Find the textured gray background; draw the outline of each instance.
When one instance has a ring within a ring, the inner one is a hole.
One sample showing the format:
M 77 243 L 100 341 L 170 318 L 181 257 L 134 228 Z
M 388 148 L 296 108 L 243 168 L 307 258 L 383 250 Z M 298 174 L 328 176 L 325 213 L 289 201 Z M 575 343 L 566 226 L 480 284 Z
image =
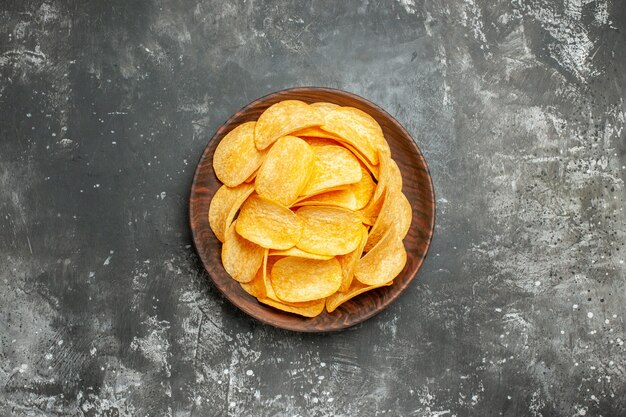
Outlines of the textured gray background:
M 2 1 L 0 22 L 0 416 L 558 416 L 626 416 L 626 264 L 625 178 L 626 174 L 626 6 L 622 0 L 486 0 L 274 2 L 248 1 Z M 437 230 L 430 254 L 417 279 L 398 302 L 374 319 L 339 334 L 304 335 L 268 328 L 240 313 L 217 293 L 202 270 L 191 245 L 186 204 L 194 166 L 211 134 L 229 115 L 253 99 L 280 88 L 300 85 L 332 86 L 360 94 L 384 107 L 408 128 L 429 160 L 437 195 Z

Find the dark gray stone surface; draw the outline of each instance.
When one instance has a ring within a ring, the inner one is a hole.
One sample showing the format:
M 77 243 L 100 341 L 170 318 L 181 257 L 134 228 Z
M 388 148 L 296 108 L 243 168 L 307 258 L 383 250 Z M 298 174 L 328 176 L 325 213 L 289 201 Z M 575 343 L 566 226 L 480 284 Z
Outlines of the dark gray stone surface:
M 626 173 L 626 8 L 621 0 L 590 0 L 291 1 L 13 1 L 1 2 L 0 24 L 0 416 L 626 416 L 626 265 L 625 177 Z M 360 94 L 383 106 L 409 129 L 429 161 L 437 193 L 437 229 L 431 252 L 417 279 L 398 302 L 374 319 L 338 334 L 302 335 L 265 327 L 236 310 L 212 288 L 191 247 L 186 201 L 195 164 L 213 131 L 232 113 L 251 100 L 278 89 L 301 85 L 331 86 Z

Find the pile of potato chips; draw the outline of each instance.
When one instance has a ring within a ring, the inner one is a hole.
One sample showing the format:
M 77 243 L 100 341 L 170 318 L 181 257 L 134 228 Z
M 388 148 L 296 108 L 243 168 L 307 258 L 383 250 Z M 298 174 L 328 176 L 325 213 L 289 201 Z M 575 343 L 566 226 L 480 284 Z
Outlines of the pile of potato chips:
M 243 288 L 260 302 L 282 310 L 308 317 L 317 316 L 326 308 L 329 313 L 346 301 L 366 291 L 391 284 L 404 267 L 407 258 L 403 240 L 409 229 L 412 217 L 412 207 L 402 192 L 402 178 L 379 125 L 369 114 L 357 109 L 324 102 L 309 104 L 296 100 L 286 100 L 270 106 L 255 122 L 243 123 L 227 134 L 218 145 L 214 154 L 213 165 L 217 178 L 224 184 L 214 195 L 209 208 L 209 223 L 216 236 L 222 243 L 222 262 L 225 269 Z

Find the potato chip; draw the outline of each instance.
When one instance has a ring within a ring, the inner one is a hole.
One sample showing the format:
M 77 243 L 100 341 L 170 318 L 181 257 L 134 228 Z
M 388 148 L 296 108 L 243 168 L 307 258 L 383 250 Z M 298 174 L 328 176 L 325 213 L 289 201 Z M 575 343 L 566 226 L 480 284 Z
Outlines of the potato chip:
M 257 169 L 243 182 L 247 183 L 251 183 L 255 181 L 257 173 L 258 173 L 258 169 Z
M 247 122 L 238 126 L 227 134 L 220 142 L 215 150 L 213 160 L 213 166 L 216 176 L 221 182 L 230 187 L 234 187 L 242 183 L 254 173 L 258 169 L 262 162 L 265 151 L 259 151 L 256 147 L 254 141 L 254 131 L 256 122 Z
M 344 145 L 340 142 L 333 139 L 316 136 L 316 137 L 305 136 L 301 138 L 306 141 L 309 145 L 313 147 L 318 146 L 342 146 Z
M 236 187 L 231 188 L 224 185 L 217 190 L 210 203 L 208 216 L 210 226 L 217 238 L 222 242 L 227 229 L 231 224 L 237 212 L 242 204 L 254 190 L 253 184 L 242 184 Z
M 315 154 L 311 176 L 301 192 L 302 197 L 314 195 L 326 190 L 330 190 L 343 185 L 356 183 L 360 181 L 362 176 L 360 163 L 351 152 L 340 146 L 325 145 L 327 146 L 312 146 L 314 156 Z
M 320 126 L 323 122 L 323 118 L 320 112 L 302 101 L 294 100 L 285 100 L 271 106 L 263 112 L 257 121 L 255 128 L 255 144 L 258 149 L 262 150 L 268 147 L 281 137 L 296 131 L 312 126 Z
M 345 302 L 363 293 L 380 287 L 392 285 L 393 281 L 381 284 L 375 285 L 365 285 L 355 280 L 347 291 L 343 292 L 337 292 L 326 298 L 326 308 L 329 313 L 331 313 L 338 307 Z
M 351 189 L 342 189 L 322 193 L 298 201 L 292 205 L 292 207 L 305 206 L 320 206 L 320 205 L 340 207 L 346 208 L 354 211 L 359 209 L 356 195 Z M 359 184 L 348 185 L 348 187 Z
M 384 138 L 382 130 L 376 120 L 366 113 L 358 109 L 351 107 L 340 107 L 329 113 L 325 117 L 321 128 L 342 138 L 343 141 L 349 144 L 366 157 L 368 161 L 374 165 L 378 165 L 378 150 L 388 146 Z
M 271 283 L 270 274 L 271 269 L 278 260 L 283 259 L 282 257 L 274 257 L 270 258 L 269 255 L 264 257 L 262 279 L 266 297 L 276 301 L 280 301 L 276 295 Z
M 338 136 L 329 132 L 324 131 L 324 130 L 317 126 L 311 127 L 295 131 L 290 135 L 301 137 L 308 137 L 315 138 L 330 139 L 340 141 L 341 137 Z
M 286 207 L 255 194 L 248 198 L 241 208 L 239 216 L 236 223 L 236 231 L 243 237 L 263 247 L 273 249 L 288 249 L 294 246 L 299 241 L 303 231 L 303 224 L 299 217 Z
M 337 260 L 340 262 L 342 269 L 342 283 L 339 290 L 340 291 L 344 292 L 348 290 L 352 282 L 356 263 L 361 257 L 368 238 L 368 228 L 362 225 L 362 231 L 359 245 L 355 250 L 345 255 L 337 256 Z
M 225 240 L 222 249 L 221 259 L 225 270 L 232 278 L 239 282 L 249 282 L 255 277 L 263 262 L 265 249 L 241 237 L 235 230 L 237 221 L 235 221 L 228 229 L 225 235 Z
M 315 158 L 313 149 L 302 139 L 292 136 L 283 136 L 270 149 L 263 163 L 258 171 L 255 182 L 255 188 L 258 194 L 288 207 L 294 202 L 307 185 L 315 166 Z
M 265 286 L 263 278 L 263 272 L 264 270 L 262 266 L 257 272 L 255 276 L 251 281 L 246 283 L 242 282 L 240 284 L 242 288 L 246 292 L 254 297 L 259 298 L 266 298 L 266 293 Z
M 311 103 L 310 106 L 314 108 L 320 112 L 323 118 L 327 115 L 327 114 L 340 107 L 339 105 L 333 103 L 325 102 L 314 102 L 316 103 Z
M 311 259 L 326 260 L 334 258 L 330 255 L 322 255 L 306 252 L 296 247 L 285 250 L 270 250 L 269 256 L 289 256 L 306 258 Z
M 297 247 L 307 252 L 325 255 L 341 255 L 346 254 L 356 249 L 360 241 L 362 224 L 360 216 L 355 212 L 345 209 L 336 207 L 314 206 L 299 207 L 296 213 L 301 220 L 304 227 L 300 240 L 296 244 Z
M 393 226 L 372 249 L 358 261 L 355 269 L 354 276 L 357 280 L 366 285 L 377 285 L 385 283 L 394 279 L 403 269 L 407 259 L 406 251 L 402 240 L 398 235 L 396 230 Z
M 342 146 L 351 151 L 368 171 L 369 171 L 377 181 L 379 179 L 380 161 L 379 157 L 379 165 L 374 165 L 368 161 L 366 157 L 359 152 L 353 147 L 346 143 L 342 143 Z
M 359 210 L 363 208 L 368 204 L 372 197 L 376 189 L 376 185 L 367 169 L 362 166 L 361 167 L 362 176 L 360 181 L 356 183 L 349 185 L 345 192 L 352 192 L 355 197 L 355 207 L 351 210 Z
M 398 235 L 402 240 L 410 227 L 412 216 L 412 210 L 410 204 L 405 196 L 400 191 L 388 189 L 381 209 L 378 218 L 370 231 L 367 243 L 364 248 L 366 252 L 372 249 L 382 238 L 389 228 L 395 227 Z
M 261 297 L 257 300 L 262 303 L 278 309 L 284 311 L 306 317 L 315 317 L 322 313 L 325 305 L 325 299 L 316 300 L 312 302 L 296 303 L 287 303 Z
M 271 283 L 274 290 L 279 299 L 288 302 L 301 302 L 322 299 L 332 294 L 337 291 L 341 284 L 341 267 L 339 263 L 336 259 L 326 260 L 317 260 L 295 257 L 286 257 L 277 261 L 273 266 L 271 270 Z
M 372 197 L 367 205 L 362 209 L 358 211 L 358 213 L 363 223 L 370 226 L 375 224 L 378 217 L 384 201 L 385 193 L 381 197 L 376 200 Z

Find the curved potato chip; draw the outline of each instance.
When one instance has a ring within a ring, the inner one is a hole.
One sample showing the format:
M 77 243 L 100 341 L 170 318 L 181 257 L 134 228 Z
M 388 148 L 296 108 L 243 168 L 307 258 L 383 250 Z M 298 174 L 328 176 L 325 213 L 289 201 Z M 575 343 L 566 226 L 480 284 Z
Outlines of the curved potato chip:
M 263 247 L 273 249 L 287 249 L 294 246 L 299 241 L 303 231 L 303 225 L 299 217 L 286 207 L 257 195 L 251 195 L 242 206 L 236 224 L 236 231 L 243 237 Z
M 339 263 L 336 259 L 326 260 L 317 260 L 294 257 L 286 257 L 276 262 L 271 269 L 271 283 L 274 290 L 279 299 L 288 302 L 301 302 L 322 299 L 332 294 L 337 291 L 341 284 L 341 267 Z
M 341 141 L 341 137 L 329 132 L 324 131 L 324 130 L 317 126 L 311 127 L 295 131 L 290 135 L 301 137 L 306 137 L 328 139 L 332 139 L 337 141 Z
M 263 272 L 264 270 L 262 266 L 258 271 L 254 278 L 249 282 L 245 283 L 240 281 L 241 288 L 249 294 L 256 298 L 266 298 L 266 293 L 265 286 L 263 278 Z
M 265 249 L 241 237 L 235 230 L 237 220 L 228 229 L 225 236 L 225 240 L 223 244 L 221 257 L 224 268 L 229 275 L 238 282 L 249 282 L 255 277 L 263 262 Z
M 359 209 L 356 195 L 351 189 L 342 189 L 322 193 L 300 200 L 293 204 L 292 207 L 305 206 L 329 206 L 342 207 L 354 211 Z
M 376 185 L 373 180 L 369 172 L 362 165 L 361 167 L 362 176 L 360 181 L 354 184 L 349 185 L 346 191 L 349 191 L 353 193 L 355 197 L 355 208 L 352 210 L 359 210 L 363 208 L 368 204 L 372 197 L 376 189 Z
M 403 239 L 410 227 L 412 216 L 412 208 L 406 197 L 402 192 L 388 189 L 380 213 L 369 234 L 365 249 L 366 252 L 372 249 L 382 238 L 389 228 L 395 228 L 398 236 Z
M 258 301 L 280 310 L 299 315 L 306 317 L 315 317 L 322 313 L 325 305 L 325 299 L 317 300 L 313 302 L 297 303 L 286 303 L 273 300 L 269 298 L 258 298 Z
M 269 252 L 269 256 L 289 256 L 305 258 L 312 259 L 324 260 L 328 260 L 333 258 L 333 256 L 327 255 L 322 255 L 310 253 L 297 248 L 298 247 L 294 247 L 286 250 L 272 250 Z
M 361 153 L 374 165 L 378 165 L 378 150 L 386 147 L 388 150 L 388 145 L 386 142 L 381 128 L 374 118 L 368 114 L 358 109 L 351 107 L 340 107 L 329 113 L 325 117 L 321 128 L 342 138 L 343 141 L 348 143 Z
M 374 225 L 378 217 L 384 203 L 385 197 L 385 193 L 381 197 L 376 200 L 372 197 L 367 205 L 362 209 L 358 211 L 358 213 L 363 223 L 370 226 Z
M 338 307 L 345 302 L 365 292 L 378 288 L 391 285 L 393 281 L 381 284 L 375 285 L 365 285 L 357 281 L 353 281 L 353 282 L 348 290 L 344 292 L 337 292 L 326 298 L 326 308 L 329 313 L 331 313 Z
M 224 185 L 219 188 L 213 197 L 210 203 L 208 216 L 209 220 L 209 224 L 215 235 L 221 242 L 224 242 L 224 236 L 228 227 L 230 226 L 236 214 L 240 207 L 248 197 L 254 190 L 253 184 L 242 184 L 236 187 L 231 188 Z
M 313 126 L 320 126 L 323 122 L 323 118 L 318 110 L 301 101 L 295 100 L 285 100 L 271 106 L 262 113 L 258 119 L 255 128 L 255 145 L 260 150 L 265 149 L 281 137 L 298 130 Z
M 360 216 L 356 213 L 346 209 L 336 207 L 314 206 L 305 206 L 300 208 L 296 211 L 296 215 L 301 219 L 304 229 L 300 239 L 295 246 L 307 252 L 325 255 L 341 255 L 346 254 L 356 249 L 360 241 L 362 224 Z
M 302 139 L 292 136 L 284 136 L 279 139 L 270 149 L 257 173 L 255 184 L 255 188 L 258 194 L 288 207 L 294 202 L 308 183 L 314 169 L 315 157 L 312 148 Z
M 254 141 L 254 131 L 256 122 L 247 122 L 238 126 L 231 131 L 220 141 L 215 150 L 213 160 L 213 166 L 216 176 L 221 182 L 230 187 L 234 187 L 242 183 L 252 175 L 258 168 L 261 165 L 265 151 L 259 151 L 256 147 Z
M 316 103 L 311 103 L 310 106 L 313 107 L 320 112 L 323 117 L 324 117 L 329 113 L 334 110 L 340 107 L 339 105 L 333 103 L 325 102 L 314 102 Z
M 283 257 L 275 257 L 269 258 L 269 255 L 264 258 L 263 268 L 263 272 L 262 276 L 266 297 L 276 301 L 280 301 L 276 295 L 271 283 L 270 275 L 271 269 L 276 262 Z
M 377 181 L 379 178 L 379 172 L 380 168 L 379 165 L 375 165 L 368 161 L 366 157 L 359 152 L 352 146 L 346 143 L 341 143 L 341 145 L 345 147 L 353 153 L 362 164 L 374 177 Z M 380 165 L 380 156 L 379 158 L 379 163 Z
M 243 182 L 248 183 L 253 183 L 251 182 L 255 181 L 257 173 L 258 173 L 258 169 L 257 169 Z
M 305 136 L 301 138 L 306 141 L 309 145 L 313 147 L 318 146 L 343 146 L 343 144 L 342 143 L 338 141 L 333 139 L 316 136 L 315 137 L 311 136 Z
M 354 276 L 357 280 L 366 285 L 379 285 L 392 280 L 400 273 L 406 264 L 407 256 L 405 248 L 401 238 L 397 234 L 396 228 L 391 227 L 379 242 L 365 255 L 358 261 L 355 270 Z
M 344 185 L 356 183 L 360 181 L 362 176 L 360 163 L 350 151 L 340 146 L 329 145 L 325 146 L 311 146 L 314 156 L 314 162 L 310 178 L 301 192 L 301 197 L 314 195 L 319 193 L 324 190 L 331 189 Z
M 353 251 L 345 255 L 337 256 L 337 260 L 340 262 L 342 269 L 342 283 L 339 290 L 340 291 L 344 292 L 348 290 L 353 280 L 354 273 L 354 269 L 358 260 L 360 259 L 368 238 L 368 228 L 362 225 L 362 230 L 360 242 L 357 248 Z

